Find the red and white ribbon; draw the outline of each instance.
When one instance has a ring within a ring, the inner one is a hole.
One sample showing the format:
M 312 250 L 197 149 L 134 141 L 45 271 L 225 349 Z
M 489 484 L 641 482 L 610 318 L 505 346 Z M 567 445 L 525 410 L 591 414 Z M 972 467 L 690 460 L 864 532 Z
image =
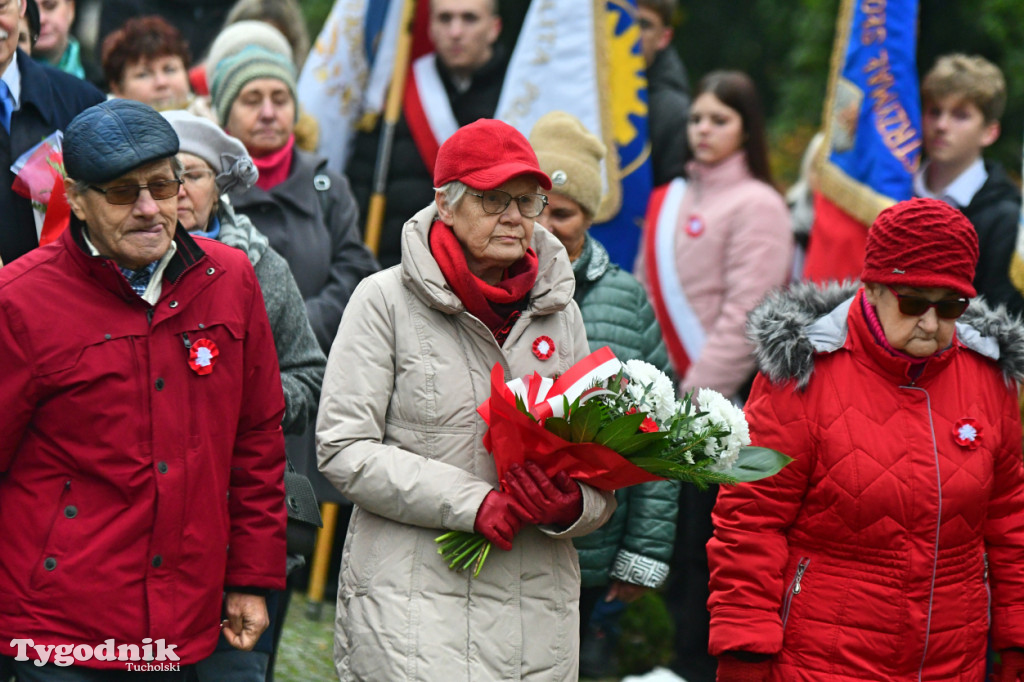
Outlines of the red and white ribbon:
M 533 417 L 539 421 L 552 417 L 565 417 L 564 408 L 566 399 L 570 404 L 580 397 L 582 404 L 587 399 L 608 391 L 602 388 L 603 384 L 621 370 L 622 365 L 606 345 L 578 362 L 556 379 L 542 377 L 535 373 L 531 376 L 515 379 L 505 384 L 509 389 L 523 400 Z

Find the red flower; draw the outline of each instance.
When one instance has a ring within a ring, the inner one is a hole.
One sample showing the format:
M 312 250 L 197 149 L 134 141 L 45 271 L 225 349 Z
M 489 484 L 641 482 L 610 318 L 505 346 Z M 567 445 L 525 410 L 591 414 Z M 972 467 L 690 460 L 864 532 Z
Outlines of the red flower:
M 550 337 L 542 335 L 536 338 L 532 345 L 532 353 L 541 360 L 547 360 L 554 354 L 555 348 L 554 342 Z
M 203 338 L 198 340 L 192 344 L 189 350 L 189 367 L 199 375 L 206 375 L 211 373 L 219 355 L 219 351 L 215 343 L 211 340 Z
M 659 430 L 657 423 L 649 417 L 646 416 L 638 428 L 638 430 L 645 433 L 656 432 Z M 638 410 L 634 405 L 625 412 L 628 415 L 636 414 Z
M 980 428 L 974 419 L 965 417 L 960 419 L 954 424 L 953 431 L 954 441 L 962 447 L 973 450 L 978 448 L 982 438 L 982 434 Z
M 639 427 L 639 431 L 646 433 L 656 432 L 660 429 L 657 424 L 654 420 L 649 417 L 646 417 Z

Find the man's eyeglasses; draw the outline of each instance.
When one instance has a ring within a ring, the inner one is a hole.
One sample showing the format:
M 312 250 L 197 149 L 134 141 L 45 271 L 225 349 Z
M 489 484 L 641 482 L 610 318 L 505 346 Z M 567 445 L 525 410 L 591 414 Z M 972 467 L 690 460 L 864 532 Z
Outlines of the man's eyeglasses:
M 500 214 L 504 212 L 513 200 L 515 200 L 519 211 L 523 217 L 532 218 L 540 215 L 548 203 L 548 196 L 537 193 L 525 194 L 515 197 L 507 192 L 500 190 L 488 190 L 481 193 L 468 191 L 466 193 L 480 198 L 483 209 L 488 214 Z
M 89 185 L 88 187 L 104 195 L 108 203 L 114 205 L 127 205 L 136 203 L 142 189 L 147 189 L 154 200 L 165 200 L 177 195 L 183 180 L 179 179 L 155 181 L 145 185 L 122 185 L 104 189 L 94 185 Z
M 965 298 L 945 299 L 933 301 L 923 297 L 898 293 L 892 286 L 886 285 L 897 298 L 899 310 L 902 314 L 915 317 L 924 315 L 929 308 L 934 308 L 938 317 L 945 319 L 957 319 L 964 313 L 969 304 L 969 299 Z

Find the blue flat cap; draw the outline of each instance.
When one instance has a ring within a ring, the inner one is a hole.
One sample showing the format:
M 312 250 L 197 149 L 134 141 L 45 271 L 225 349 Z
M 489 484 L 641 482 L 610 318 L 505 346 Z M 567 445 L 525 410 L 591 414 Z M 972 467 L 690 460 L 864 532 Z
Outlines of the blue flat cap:
M 94 183 L 108 182 L 146 164 L 176 155 L 179 149 L 179 140 L 171 124 L 154 109 L 137 101 L 124 99 L 112 99 L 85 109 L 72 120 L 64 132 L 63 147 L 63 159 L 67 176 L 75 180 Z

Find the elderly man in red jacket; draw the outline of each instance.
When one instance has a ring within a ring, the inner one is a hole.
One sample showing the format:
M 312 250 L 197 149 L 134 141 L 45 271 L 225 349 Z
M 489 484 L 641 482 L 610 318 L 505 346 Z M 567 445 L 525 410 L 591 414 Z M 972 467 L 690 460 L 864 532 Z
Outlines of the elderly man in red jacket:
M 87 109 L 67 126 L 64 142 L 67 198 L 73 213 L 69 229 L 54 243 L 34 251 L 0 270 L 0 597 L 0 650 L 22 681 L 183 680 L 190 665 L 212 653 L 220 631 L 238 648 L 251 648 L 267 624 L 265 592 L 285 585 L 284 443 L 280 426 L 284 405 L 276 355 L 259 285 L 245 253 L 212 240 L 191 237 L 177 226 L 178 138 L 169 123 L 149 106 L 116 99 Z

